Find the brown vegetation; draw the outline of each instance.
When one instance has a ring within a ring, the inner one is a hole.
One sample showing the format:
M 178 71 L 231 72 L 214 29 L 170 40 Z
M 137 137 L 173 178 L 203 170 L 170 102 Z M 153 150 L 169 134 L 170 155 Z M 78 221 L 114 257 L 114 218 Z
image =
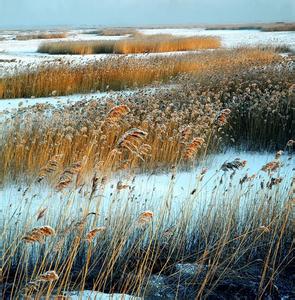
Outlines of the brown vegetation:
M 0 218 L 1 259 L 0 264 L 0 294 L 4 299 L 35 298 L 65 298 L 68 291 L 87 289 L 111 293 L 128 293 L 148 299 L 158 294 L 167 299 L 164 289 L 175 299 L 203 299 L 227 292 L 228 297 L 258 299 L 280 295 L 293 297 L 295 287 L 287 280 L 294 272 L 294 179 L 281 177 L 283 162 L 282 150 L 275 153 L 272 160 L 250 176 L 246 173 L 247 163 L 242 157 L 227 161 L 214 167 L 209 178 L 204 169 L 192 174 L 191 188 L 174 191 L 180 170 L 204 161 L 209 151 L 215 151 L 223 144 L 230 145 L 233 139 L 276 146 L 280 144 L 291 154 L 294 146 L 294 72 L 288 59 L 283 59 L 268 51 L 243 49 L 202 55 L 142 60 L 120 58 L 111 64 L 112 80 L 121 72 L 129 77 L 129 85 L 136 77 L 136 63 L 150 72 L 158 67 L 159 80 L 165 78 L 159 70 L 164 68 L 165 76 L 178 74 L 179 70 L 189 73 L 179 77 L 174 87 L 149 93 L 144 90 L 116 99 L 110 97 L 100 100 L 82 101 L 61 107 L 43 103 L 26 108 L 21 107 L 1 119 L 0 150 L 0 180 L 4 190 L 2 194 L 3 214 Z M 102 73 L 103 63 L 97 74 L 93 65 L 78 69 L 45 69 L 42 78 L 39 73 L 21 75 L 12 79 L 10 88 L 18 86 L 19 94 L 40 91 L 47 86 L 47 93 L 64 85 L 74 84 L 76 89 L 93 86 L 95 75 Z M 155 183 L 150 179 L 157 170 L 167 170 L 167 190 L 155 177 Z M 136 180 L 139 170 L 149 171 L 143 184 Z M 9 96 L 7 81 L 3 81 L 4 91 Z M 174 72 L 163 67 L 170 64 L 171 68 L 179 68 Z M 287 278 L 281 285 L 280 277 L 285 274 Z M 37 90 L 32 90 L 33 82 L 38 83 Z M 85 80 L 81 85 L 77 84 L 78 79 Z M 115 70 L 118 61 L 123 63 Z M 74 77 L 77 71 L 80 77 Z
M 130 35 L 134 36 L 140 33 L 135 29 L 133 28 L 106 28 L 104 29 L 99 29 L 85 32 L 85 33 L 92 34 L 96 34 L 100 36 L 119 36 Z
M 194 76 L 180 78 L 176 87 L 160 89 L 153 92 L 139 91 L 127 97 L 122 96 L 116 101 L 107 97 L 100 101 L 80 102 L 61 108 L 38 104 L 30 108 L 20 108 L 17 114 L 7 119 L 3 124 L 0 152 L 2 158 L 0 166 L 0 179 L 14 178 L 20 174 L 33 174 L 38 182 L 43 182 L 47 178 L 55 178 L 60 169 L 67 169 L 57 179 L 56 189 L 61 190 L 75 183 L 74 174 L 97 168 L 102 171 L 141 168 L 151 169 L 165 167 L 204 155 L 207 151 L 211 151 L 225 142 L 232 143 L 231 137 L 240 145 L 246 142 L 251 147 L 273 147 L 293 138 L 294 126 L 293 120 L 294 94 L 290 88 L 294 74 L 289 68 L 288 62 L 267 66 L 242 68 L 241 61 L 235 69 L 231 65 L 227 72 L 224 66 L 220 72 L 215 65 L 212 72 L 200 74 L 196 80 Z
M 271 51 L 265 51 L 258 49 L 238 49 L 236 50 L 222 51 L 199 54 L 160 56 L 144 58 L 126 57 L 111 57 L 110 59 L 99 62 L 91 63 L 85 66 L 72 67 L 65 63 L 58 66 L 45 67 L 41 67 L 36 70 L 29 70 L 13 76 L 0 79 L 1 94 L 2 98 L 41 97 L 52 95 L 53 90 L 56 95 L 64 95 L 109 89 L 114 90 L 120 90 L 132 87 L 140 87 L 155 82 L 166 82 L 172 78 L 181 74 L 188 73 L 198 75 L 215 72 L 247 68 L 257 66 L 274 62 L 279 60 L 279 56 Z
M 168 181 L 167 194 L 158 189 L 157 183 L 152 186 L 155 194 L 151 196 L 144 189 L 137 198 L 136 180 L 126 192 L 110 187 L 100 176 L 97 190 L 92 199 L 88 199 L 89 189 L 84 184 L 59 193 L 50 190 L 45 201 L 51 204 L 46 220 L 53 226 L 40 245 L 38 240 L 34 245 L 19 240 L 28 229 L 30 234 L 37 231 L 43 233 L 44 226 L 31 229 L 35 225 L 33 199 L 35 195 L 42 203 L 42 194 L 37 188 L 30 193 L 26 192 L 33 186 L 23 186 L 20 193 L 12 194 L 14 198 L 4 198 L 4 201 L 16 201 L 23 208 L 18 210 L 20 217 L 15 216 L 12 223 L 9 217 L 13 212 L 9 209 L 2 224 L 1 237 L 2 244 L 1 277 L 0 284 L 3 298 L 17 299 L 24 297 L 38 299 L 58 295 L 62 300 L 71 291 L 81 291 L 85 289 L 111 293 L 127 293 L 149 299 L 156 293 L 167 297 L 167 290 L 177 299 L 202 299 L 212 295 L 228 293 L 230 299 L 233 294 L 247 296 L 251 299 L 259 296 L 283 294 L 294 295 L 292 280 L 280 281 L 281 276 L 292 275 L 294 255 L 294 226 L 293 222 L 294 202 L 291 195 L 295 184 L 286 177 L 272 187 L 264 184 L 278 174 L 279 170 L 262 178 L 251 178 L 239 184 L 234 184 L 238 179 L 234 168 L 230 167 L 225 171 L 216 166 L 213 177 L 217 187 L 212 188 L 204 182 L 206 193 L 201 193 L 203 177 L 196 176 L 193 191 L 185 190 L 179 195 L 172 190 L 176 187 L 175 177 L 179 174 L 174 170 L 166 175 L 172 178 Z M 231 163 L 239 169 L 245 169 L 246 162 L 235 161 Z M 107 199 L 110 206 L 108 211 L 104 210 L 100 204 Z M 172 208 L 173 201 L 178 201 L 181 196 L 182 207 Z M 96 213 L 91 212 L 91 208 L 95 209 Z
M 265 26 L 260 30 L 270 32 L 281 31 L 295 31 L 295 23 L 278 23 L 276 24 L 272 24 Z
M 129 38 L 118 40 L 87 41 L 72 41 L 58 42 L 44 43 L 39 47 L 38 52 L 42 53 L 57 54 L 89 54 L 112 53 L 121 54 L 144 53 L 169 52 L 198 50 L 203 49 L 214 49 L 219 48 L 221 44 L 219 39 L 214 37 L 198 37 L 178 38 L 168 35 L 161 35 L 147 36 L 141 35 L 134 38 Z
M 66 38 L 67 36 L 67 34 L 65 33 L 37 33 L 33 34 L 28 34 L 18 35 L 14 38 L 17 40 L 23 41 L 35 39 L 53 39 Z
M 239 24 L 229 25 L 219 25 L 209 26 L 205 29 L 210 30 L 259 30 L 268 32 L 283 31 L 295 31 L 295 23 L 290 23 L 279 22 L 275 23 L 255 24 L 247 24 L 243 25 Z

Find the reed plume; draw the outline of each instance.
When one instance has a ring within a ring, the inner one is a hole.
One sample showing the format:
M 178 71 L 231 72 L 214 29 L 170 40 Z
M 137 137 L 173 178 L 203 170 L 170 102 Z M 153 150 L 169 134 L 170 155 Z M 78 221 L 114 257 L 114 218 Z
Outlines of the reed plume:
M 119 121 L 122 118 L 130 112 L 130 110 L 128 106 L 126 105 L 120 105 L 112 108 L 108 113 L 106 119 L 106 121 L 115 122 Z
M 282 182 L 283 178 L 279 177 L 275 178 L 273 176 L 267 184 L 267 187 L 270 189 L 272 189 L 273 186 L 276 185 L 280 184 Z
M 291 146 L 295 145 L 295 140 L 290 139 L 287 143 L 286 146 L 289 147 L 293 147 Z
M 52 236 L 55 235 L 55 231 L 52 227 L 48 226 L 41 226 L 43 227 L 38 227 L 34 228 L 30 231 L 25 234 L 22 238 L 22 240 L 26 243 L 36 243 L 34 242 L 44 243 L 44 238 L 48 236 Z
M 121 181 L 118 181 L 117 186 L 117 190 L 120 190 L 118 191 L 125 189 L 129 187 L 129 185 L 125 184 Z
M 48 271 L 42 274 L 38 277 L 37 281 L 46 282 L 57 281 L 59 278 L 58 274 L 54 271 Z
M 86 224 L 88 217 L 92 215 L 96 215 L 96 213 L 95 212 L 91 212 L 82 218 L 77 222 L 74 219 L 69 226 L 64 229 L 61 233 L 61 235 L 65 235 L 72 231 L 73 230 L 83 231 L 84 228 Z
M 225 171 L 241 169 L 241 168 L 245 167 L 245 166 L 247 162 L 246 160 L 241 160 L 240 158 L 236 158 L 234 161 L 230 162 L 226 162 L 222 164 L 221 169 L 221 170 Z
M 150 211 L 146 211 L 142 212 L 139 216 L 137 220 L 137 223 L 142 226 L 150 222 L 151 222 L 152 219 L 154 215 L 154 213 Z
M 144 131 L 137 128 L 132 128 L 123 134 L 121 138 L 119 139 L 118 144 L 117 143 L 118 148 L 124 148 L 128 150 L 133 153 L 134 152 L 138 152 L 138 148 L 143 139 L 147 136 L 147 133 Z
M 38 176 L 37 181 L 37 182 L 41 182 L 44 178 L 50 174 L 55 172 L 57 169 L 59 164 L 62 157 L 62 155 L 54 155 L 41 170 Z
M 39 290 L 40 286 L 40 282 L 38 281 L 29 281 L 25 286 L 24 288 L 25 292 L 29 293 L 36 292 Z
M 81 170 L 82 166 L 82 161 L 81 161 L 71 164 L 71 166 L 65 169 L 63 173 L 62 173 L 56 186 L 56 189 L 60 191 L 61 190 L 68 186 L 73 180 L 74 175 L 78 174 Z
M 192 127 L 189 125 L 187 126 L 180 131 L 181 139 L 182 143 L 186 142 L 190 137 L 192 133 Z
M 86 241 L 90 243 L 91 243 L 97 234 L 105 231 L 106 229 L 106 227 L 104 226 L 100 226 L 102 227 L 98 227 L 88 232 L 86 236 Z
M 190 159 L 194 157 L 194 156 L 201 147 L 205 142 L 206 141 L 202 138 L 195 138 L 186 148 L 184 154 L 184 158 L 186 159 Z
M 45 213 L 47 210 L 47 208 L 43 208 L 45 209 L 41 209 L 38 213 L 37 217 L 37 221 L 44 217 Z
M 281 165 L 281 163 L 279 161 L 275 160 L 270 162 L 265 164 L 261 169 L 262 171 L 267 172 L 272 172 L 277 170 Z
M 152 147 L 150 145 L 146 144 L 143 144 L 139 146 L 137 155 L 142 161 L 146 160 L 144 158 L 145 156 L 149 156 L 151 155 Z
M 227 123 L 229 116 L 231 112 L 231 110 L 229 109 L 224 109 L 216 116 L 215 123 L 216 125 L 221 126 L 225 125 Z

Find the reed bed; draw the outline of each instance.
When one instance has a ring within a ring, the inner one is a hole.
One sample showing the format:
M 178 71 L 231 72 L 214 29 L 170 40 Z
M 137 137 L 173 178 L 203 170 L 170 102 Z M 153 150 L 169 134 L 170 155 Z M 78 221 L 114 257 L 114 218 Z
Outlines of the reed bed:
M 211 297 L 240 298 L 293 297 L 295 293 L 291 275 L 294 274 L 294 215 L 295 211 L 294 200 L 295 185 L 292 155 L 295 147 L 294 131 L 294 61 L 280 58 L 272 52 L 258 49 L 241 49 L 202 55 L 139 60 L 147 69 L 154 62 L 150 70 L 177 61 L 186 74 L 164 70 L 165 76 L 178 75 L 173 87 L 159 89 L 154 92 L 140 90 L 131 95 L 114 99 L 111 95 L 101 100 L 81 101 L 63 106 L 39 104 L 26 108 L 21 106 L 15 111 L 2 116 L 0 139 L 0 173 L 1 195 L 0 212 L 0 295 L 3 299 L 42 298 L 66 299 L 71 291 L 90 290 L 111 293 L 125 293 L 150 299 L 157 295 L 165 299 L 202 299 Z M 34 94 L 48 83 L 45 94 L 67 83 L 79 71 L 84 83 L 69 91 L 74 92 L 95 78 L 98 72 L 93 65 L 63 73 L 65 67 L 44 70 L 11 78 L 9 94 L 7 89 L 9 81 L 1 81 L 5 95 Z M 231 145 L 237 146 L 244 143 L 277 149 L 270 160 L 258 166 L 254 173 L 249 172 L 248 161 L 241 157 L 207 165 L 208 155 Z M 128 77 L 128 62 L 134 78 L 134 64 L 137 60 L 124 57 L 114 61 L 109 71 L 114 70 L 114 65 Z M 35 90 L 30 89 L 30 84 L 41 78 L 42 85 Z M 11 89 L 17 85 L 19 94 Z M 193 70 L 186 67 L 194 64 Z
M 275 24 L 266 26 L 262 28 L 262 31 L 270 32 L 283 31 L 295 31 L 295 23 L 283 23 L 281 24 Z
M 96 34 L 100 36 L 124 36 L 126 35 L 135 36 L 139 34 L 140 34 L 136 29 L 132 28 L 106 28 L 102 29 L 99 29 L 85 32 L 85 33 L 92 34 Z
M 280 166 L 274 169 L 261 165 L 253 176 L 247 176 L 247 161 L 237 160 L 216 166 L 209 178 L 204 170 L 193 175 L 192 187 L 182 192 L 180 200 L 176 195 L 178 172 L 174 167 L 167 175 L 167 188 L 162 191 L 157 182 L 149 189 L 155 191 L 155 197 L 137 187 L 138 182 L 132 173 L 124 173 L 122 179 L 130 178 L 128 186 L 122 187 L 122 183 L 107 182 L 102 173 L 92 175 L 88 183 L 55 192 L 44 185 L 38 187 L 24 185 L 7 194 L 14 198 L 6 199 L 7 203 L 14 202 L 11 206 L 4 207 L 5 217 L 0 219 L 2 248 L 1 263 L 2 280 L 1 284 L 3 298 L 39 297 L 66 297 L 67 292 L 87 289 L 110 293 L 126 293 L 151 299 L 156 293 L 165 298 L 170 294 L 179 299 L 191 298 L 200 299 L 220 294 L 242 296 L 251 298 L 281 295 L 292 297 L 295 288 L 288 279 L 294 260 L 294 197 L 294 179 L 286 177 L 274 184 L 272 178 L 278 178 L 282 171 L 282 164 L 286 162 L 280 153 L 272 157 Z M 20 205 L 22 209 L 15 216 L 14 209 Z M 90 182 L 97 181 L 95 189 Z M 207 187 L 210 180 L 213 187 Z
M 73 163 L 86 163 L 86 170 L 98 168 L 103 170 L 142 169 L 150 170 L 165 168 L 200 157 L 221 147 L 232 145 L 254 149 L 276 149 L 285 145 L 286 141 L 294 139 L 294 92 L 293 83 L 294 73 L 288 60 L 275 65 L 252 68 L 247 71 L 238 69 L 227 74 L 225 70 L 197 77 L 182 76 L 175 87 L 167 89 L 160 89 L 153 92 L 139 91 L 131 95 L 114 99 L 110 96 L 100 100 L 82 101 L 59 107 L 38 104 L 29 108 L 20 107 L 16 113 L 3 119 L 0 143 L 0 177 L 2 181 L 25 174 L 42 177 L 44 165 L 56 171 Z
M 189 51 L 207 49 L 213 49 L 220 48 L 221 44 L 220 40 L 215 37 L 197 37 L 177 38 L 171 35 L 141 35 L 137 34 L 135 37 L 118 40 L 92 41 L 75 41 L 55 42 L 45 43 L 39 46 L 38 52 L 42 53 L 57 54 L 99 54 L 104 53 L 123 54 L 146 53 L 171 52 L 180 51 Z
M 28 34 L 16 35 L 15 39 L 20 41 L 24 41 L 36 39 L 55 39 L 66 38 L 67 36 L 67 34 L 65 33 L 37 33 L 33 34 Z
M 295 31 L 295 24 L 291 23 L 277 22 L 277 23 L 257 24 L 247 24 L 243 25 L 239 24 L 229 25 L 224 25 L 210 26 L 205 29 L 210 30 L 259 30 L 267 32 L 286 31 Z
M 7 98 L 38 97 L 50 96 L 54 92 L 55 95 L 67 95 L 75 93 L 83 93 L 93 91 L 116 90 L 120 90 L 128 88 L 140 87 L 155 82 L 166 82 L 181 74 L 188 73 L 198 75 L 222 71 L 227 72 L 236 69 L 246 69 L 251 67 L 269 64 L 280 61 L 280 57 L 272 51 L 268 50 L 242 48 L 235 50 L 224 50 L 215 52 L 196 54 L 161 56 L 149 57 L 113 56 L 108 59 L 93 63 L 90 63 L 85 66 L 72 67 L 67 63 L 62 63 L 57 66 L 45 67 L 41 67 L 36 70 L 22 70 L 21 72 L 10 77 L 0 78 L 0 98 Z

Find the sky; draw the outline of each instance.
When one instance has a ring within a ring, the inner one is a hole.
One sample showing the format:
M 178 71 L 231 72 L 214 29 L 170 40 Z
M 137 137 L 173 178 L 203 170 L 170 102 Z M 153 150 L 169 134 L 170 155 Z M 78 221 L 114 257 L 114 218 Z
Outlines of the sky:
M 5 28 L 16 28 L 58 26 L 137 26 L 176 24 L 210 24 L 233 23 L 273 22 L 280 21 L 295 21 L 295 0 L 0 0 L 0 27 Z

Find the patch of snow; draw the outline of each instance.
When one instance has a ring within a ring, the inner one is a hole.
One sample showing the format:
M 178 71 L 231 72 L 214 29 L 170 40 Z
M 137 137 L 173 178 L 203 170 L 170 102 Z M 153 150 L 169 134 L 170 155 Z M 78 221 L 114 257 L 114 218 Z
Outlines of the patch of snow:
M 0 41 L 0 52 L 13 54 L 22 53 L 27 54 L 31 54 L 37 52 L 38 47 L 43 43 L 50 42 L 74 41 L 87 41 L 91 40 L 95 41 L 102 40 L 116 40 L 124 38 L 124 36 L 101 36 L 94 34 L 83 34 L 79 32 L 73 30 L 68 33 L 67 37 L 63 38 L 49 39 L 41 39 L 21 40 L 17 40 L 10 38 L 4 35 L 4 40 Z M 1 34 L 0 37 L 3 37 Z
M 147 87 L 139 89 L 128 90 L 120 91 L 113 91 L 101 92 L 99 91 L 91 93 L 80 94 L 76 94 L 64 96 L 57 96 L 37 98 L 27 98 L 5 99 L 0 99 L 0 115 L 8 114 L 16 111 L 20 107 L 27 107 L 32 106 L 38 104 L 49 104 L 55 107 L 59 107 L 64 105 L 68 105 L 80 101 L 90 101 L 92 100 L 103 101 L 106 99 L 111 99 L 113 100 L 125 98 L 139 91 L 143 91 L 146 93 L 155 93 L 158 89 L 162 89 L 174 87 L 176 85 L 163 85 L 160 87 Z
M 267 173 L 261 171 L 262 166 L 274 159 L 274 153 L 262 153 L 231 150 L 225 153 L 210 155 L 203 161 L 198 162 L 198 166 L 190 171 L 179 170 L 172 181 L 172 172 L 140 174 L 129 174 L 122 172 L 114 174 L 109 178 L 103 189 L 99 194 L 98 200 L 93 199 L 89 207 L 89 211 L 96 211 L 96 206 L 99 204 L 101 223 L 108 214 L 115 215 L 118 211 L 126 209 L 125 205 L 132 205 L 134 214 L 138 214 L 144 210 L 153 210 L 157 219 L 157 214 L 164 206 L 168 205 L 172 215 L 177 216 L 181 210 L 189 204 L 194 212 L 206 210 L 210 205 L 218 205 L 240 197 L 241 206 L 251 206 L 257 197 L 256 193 L 261 190 L 261 182 L 267 183 L 270 179 Z M 45 182 L 40 184 L 32 184 L 26 196 L 30 201 L 24 201 L 23 192 L 24 187 L 17 184 L 4 186 L 0 193 L 0 216 L 11 216 L 18 209 L 31 217 L 42 207 L 50 207 L 50 212 L 53 216 L 58 215 L 62 206 L 66 204 L 68 208 L 65 213 L 71 216 L 76 215 L 85 208 L 85 198 L 87 186 L 85 192 L 81 193 L 77 190 L 71 193 L 71 199 L 64 198 L 58 193 L 53 193 L 53 191 Z M 280 192 L 288 191 L 294 173 L 295 157 L 290 158 L 285 154 L 281 156 L 282 167 L 271 176 L 284 179 L 280 185 Z M 231 177 L 232 171 L 225 172 L 220 169 L 222 164 L 226 161 L 232 161 L 238 157 L 247 161 L 246 167 L 236 171 Z M 251 176 L 256 174 L 254 179 L 240 186 L 240 180 L 247 174 Z M 130 187 L 119 191 L 116 188 L 119 180 Z M 203 168 L 208 168 L 203 180 L 198 179 Z M 130 203 L 130 190 L 135 199 Z M 265 187 L 264 193 L 274 192 Z M 218 200 L 216 196 L 216 187 L 218 187 Z M 52 220 L 53 224 L 58 220 Z
M 82 292 L 76 292 L 66 293 L 66 296 L 69 296 L 71 300 L 118 300 L 139 300 L 144 298 L 135 297 L 130 295 L 122 294 L 108 294 L 92 291 L 86 290 Z
M 145 34 L 170 34 L 178 36 L 184 36 L 188 37 L 193 36 L 213 36 L 220 37 L 222 42 L 223 47 L 230 48 L 241 46 L 269 45 L 286 45 L 290 47 L 295 50 L 295 32 L 290 31 L 288 32 L 264 32 L 257 30 L 206 30 L 202 28 L 177 29 L 173 28 L 165 28 L 161 29 L 145 29 L 139 31 Z

